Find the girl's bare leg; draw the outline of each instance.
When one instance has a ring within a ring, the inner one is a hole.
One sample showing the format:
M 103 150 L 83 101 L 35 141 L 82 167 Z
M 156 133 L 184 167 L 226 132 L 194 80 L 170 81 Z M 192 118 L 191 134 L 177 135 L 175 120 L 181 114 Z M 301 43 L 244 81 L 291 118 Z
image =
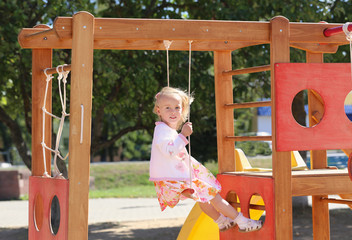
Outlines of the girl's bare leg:
M 206 214 L 210 217 L 211 217 L 215 222 L 218 218 L 219 220 L 220 214 L 214 207 L 210 202 L 204 203 L 199 202 L 200 207 L 205 214 Z
M 220 212 L 224 215 L 232 219 L 237 219 L 235 218 L 239 215 L 238 211 L 234 208 L 225 200 L 218 194 L 210 201 L 213 206 Z

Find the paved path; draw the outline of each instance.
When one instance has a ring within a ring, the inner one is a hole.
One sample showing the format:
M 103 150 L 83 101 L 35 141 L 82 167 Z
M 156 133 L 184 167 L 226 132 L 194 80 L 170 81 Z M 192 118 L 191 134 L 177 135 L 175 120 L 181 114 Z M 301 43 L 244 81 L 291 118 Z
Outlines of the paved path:
M 105 222 L 117 222 L 143 220 L 165 219 L 180 218 L 186 218 L 191 210 L 194 204 L 193 200 L 186 200 L 181 202 L 173 209 L 167 208 L 165 211 L 161 212 L 158 202 L 156 198 L 140 198 L 132 199 L 110 198 L 104 199 L 90 199 L 89 204 L 89 218 L 88 220 L 89 224 Z M 21 227 L 28 226 L 28 201 L 0 201 L 0 227 Z

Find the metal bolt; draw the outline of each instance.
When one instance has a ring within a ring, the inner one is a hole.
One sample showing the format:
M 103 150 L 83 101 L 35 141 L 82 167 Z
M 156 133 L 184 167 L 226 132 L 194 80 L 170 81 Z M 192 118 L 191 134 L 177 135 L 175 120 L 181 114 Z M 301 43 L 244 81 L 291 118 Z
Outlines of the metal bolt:
M 82 64 L 82 67 L 85 67 L 85 64 Z
M 99 27 L 99 29 L 102 29 L 102 27 Z
M 86 29 L 86 26 L 83 26 L 84 29 Z
M 42 38 L 45 40 L 47 40 L 47 37 Z
M 207 32 L 210 30 L 206 29 L 206 33 Z
M 226 44 L 229 42 L 227 41 L 223 42 Z
M 171 29 L 174 31 L 175 31 L 175 28 Z
M 284 30 L 280 29 L 280 33 L 281 32 Z
M 137 26 L 136 30 L 138 31 L 139 29 Z
M 65 29 L 64 25 L 62 28 L 63 29 Z

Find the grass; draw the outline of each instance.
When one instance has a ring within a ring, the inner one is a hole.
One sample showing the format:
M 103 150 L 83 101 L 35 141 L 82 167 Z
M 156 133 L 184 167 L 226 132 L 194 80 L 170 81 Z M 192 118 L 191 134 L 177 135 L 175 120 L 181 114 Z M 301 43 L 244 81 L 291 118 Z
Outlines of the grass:
M 90 171 L 90 175 L 94 177 L 94 188 L 90 189 L 89 196 L 91 198 L 131 198 L 148 197 L 155 198 L 156 194 L 153 182 L 149 182 L 149 161 L 141 162 L 125 162 L 97 164 L 91 164 Z M 253 167 L 271 168 L 271 158 L 250 158 L 249 160 Z M 218 172 L 218 163 L 214 162 L 207 162 L 204 164 L 207 169 L 209 169 L 215 177 Z M 19 198 L 22 200 L 28 200 L 28 194 Z
M 122 198 L 156 197 L 156 195 L 153 183 L 149 181 L 149 161 L 144 162 L 124 162 L 100 164 L 91 164 L 90 174 L 95 178 L 95 185 L 94 189 L 91 189 L 89 194 L 90 198 L 114 198 L 112 197 Z M 252 158 L 254 159 L 249 159 L 250 163 L 255 167 L 271 168 L 271 158 Z M 218 166 L 216 162 L 207 162 L 203 165 L 208 169 L 216 176 L 218 172 Z
M 104 198 L 115 197 L 126 198 L 149 197 L 156 197 L 156 195 L 153 182 L 149 182 L 149 162 L 122 162 L 118 163 L 96 164 L 91 164 L 90 175 L 95 178 L 95 185 L 94 189 L 90 190 L 90 198 Z

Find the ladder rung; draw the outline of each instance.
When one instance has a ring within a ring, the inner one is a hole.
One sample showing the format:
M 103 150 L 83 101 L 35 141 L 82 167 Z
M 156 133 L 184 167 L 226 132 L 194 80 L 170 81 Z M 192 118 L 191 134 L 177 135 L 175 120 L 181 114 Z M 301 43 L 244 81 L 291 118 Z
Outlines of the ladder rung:
M 271 67 L 270 65 L 265 65 L 263 66 L 259 66 L 247 68 L 234 70 L 224 71 L 223 74 L 224 75 L 226 76 L 231 75 L 231 76 L 236 75 L 251 73 L 261 72 L 266 71 L 270 71 Z
M 236 141 L 272 141 L 272 136 L 226 136 L 226 138 Z
M 48 74 L 53 74 L 57 73 L 56 67 L 52 67 L 54 68 L 50 68 L 45 72 Z M 64 71 L 71 71 L 71 65 L 66 65 L 63 67 Z M 43 71 L 45 70 L 44 68 Z
M 262 107 L 271 106 L 271 101 L 262 101 L 258 102 L 253 102 L 241 103 L 225 104 L 225 107 L 235 109 L 247 108 Z
M 352 204 L 352 200 L 342 199 L 328 198 L 322 197 L 321 200 L 329 203 L 342 204 Z

